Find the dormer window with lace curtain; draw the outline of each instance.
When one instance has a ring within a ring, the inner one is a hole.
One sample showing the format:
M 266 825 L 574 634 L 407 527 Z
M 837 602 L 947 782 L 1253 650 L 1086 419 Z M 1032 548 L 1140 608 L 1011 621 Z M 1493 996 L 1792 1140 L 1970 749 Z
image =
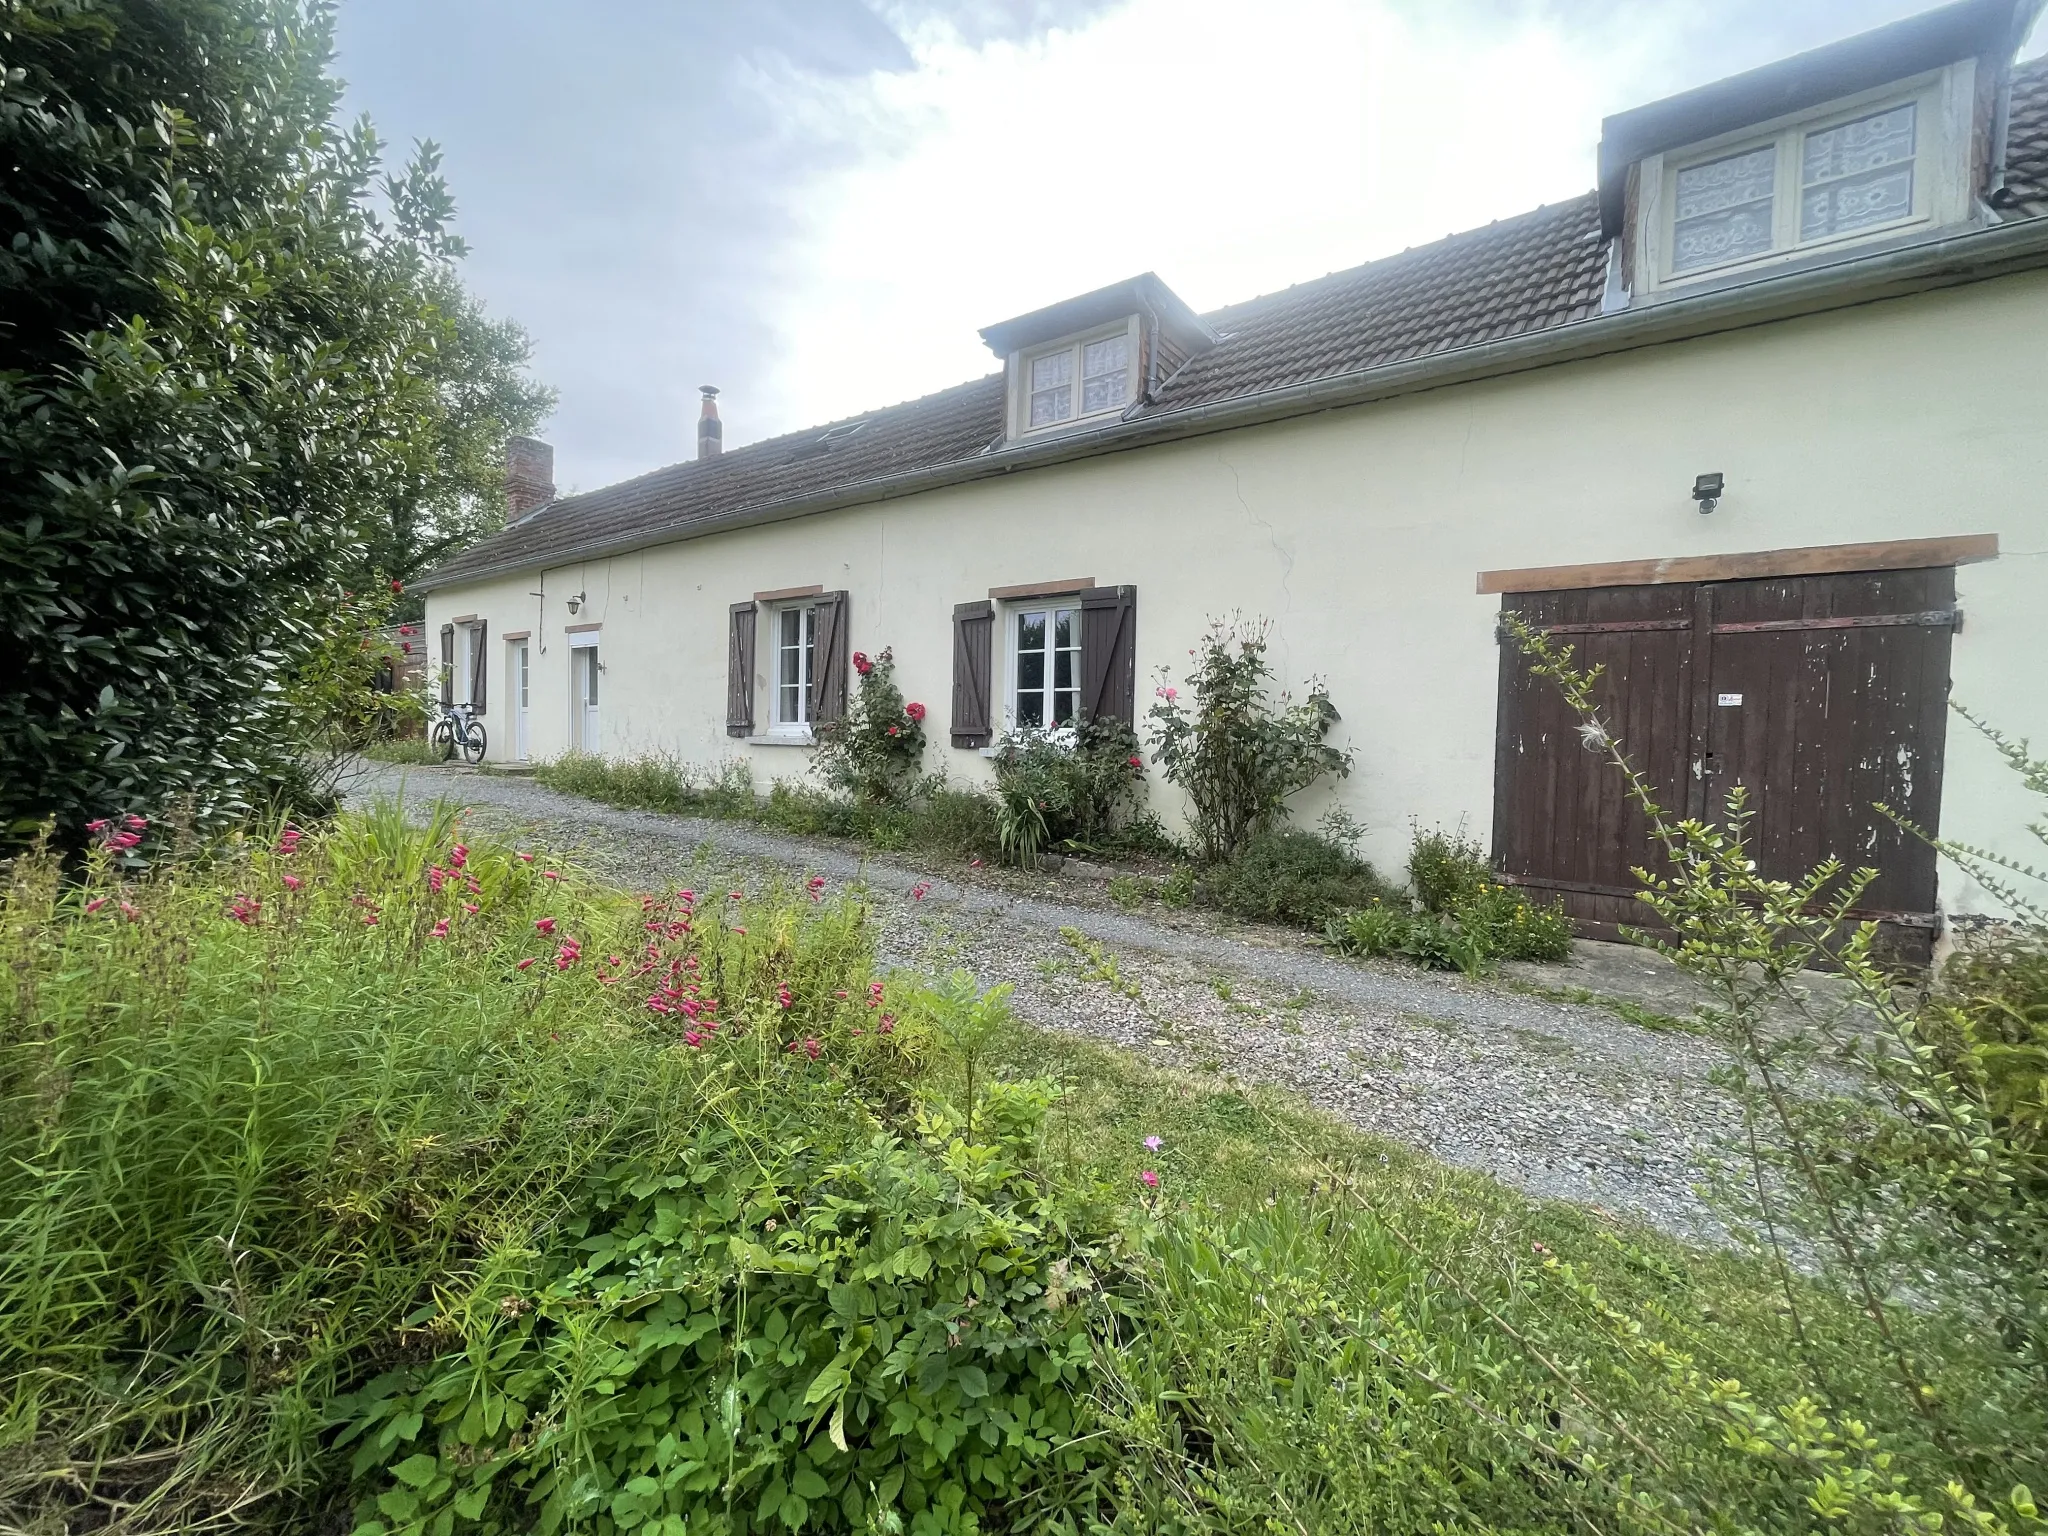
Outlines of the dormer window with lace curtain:
M 1964 223 L 1971 217 L 1970 156 L 1976 76 L 1973 60 L 1965 61 L 1641 158 L 1632 176 L 1637 246 L 1633 286 L 1639 295 L 1742 274 L 1810 257 L 1819 260 L 1840 247 L 1914 235 Z
M 1028 356 L 1025 363 L 1028 373 L 1028 429 L 1034 430 L 1123 409 L 1130 403 L 1131 341 L 1128 325 L 1110 334 L 1072 342 Z
M 1113 427 L 1154 388 L 1194 355 L 1215 344 L 1217 336 L 1155 275 L 1148 273 L 986 327 L 979 334 L 1004 363 L 1006 384 L 1005 441 L 1016 442 Z

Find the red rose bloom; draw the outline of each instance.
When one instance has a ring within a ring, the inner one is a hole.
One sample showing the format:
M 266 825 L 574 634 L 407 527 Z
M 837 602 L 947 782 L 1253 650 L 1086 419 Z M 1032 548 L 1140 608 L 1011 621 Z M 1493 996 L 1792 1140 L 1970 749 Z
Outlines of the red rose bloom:
M 922 723 L 927 713 L 926 708 L 922 703 L 912 702 L 905 705 L 905 713 L 913 722 Z

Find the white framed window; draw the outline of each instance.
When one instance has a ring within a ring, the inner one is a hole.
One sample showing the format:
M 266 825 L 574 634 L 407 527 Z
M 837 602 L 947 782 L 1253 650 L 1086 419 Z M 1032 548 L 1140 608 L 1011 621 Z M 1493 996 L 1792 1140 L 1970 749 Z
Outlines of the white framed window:
M 1080 702 L 1082 615 L 1077 599 L 1043 599 L 1011 606 L 1006 613 L 1008 672 L 1005 706 L 1007 728 L 1013 731 L 1035 731 L 1077 724 Z
M 1124 322 L 1111 331 L 1100 332 L 1023 354 L 1018 361 L 1021 375 L 1020 431 L 1038 431 L 1090 417 L 1121 411 L 1130 403 L 1136 351 L 1135 322 Z
M 769 611 L 770 629 L 771 729 L 781 734 L 807 735 L 810 728 L 819 608 L 813 604 L 784 606 Z
M 1689 282 L 1844 244 L 1967 218 L 1967 102 L 1974 70 L 1968 63 L 1683 150 L 1650 157 L 1642 166 L 1641 266 L 1649 288 Z

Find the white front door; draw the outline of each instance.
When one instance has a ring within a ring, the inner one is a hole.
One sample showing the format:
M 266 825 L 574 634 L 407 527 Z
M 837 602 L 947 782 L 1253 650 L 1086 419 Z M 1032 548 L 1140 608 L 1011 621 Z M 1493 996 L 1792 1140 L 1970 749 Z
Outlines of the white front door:
M 598 647 L 593 644 L 575 648 L 576 665 L 572 669 L 575 686 L 575 725 L 578 746 L 582 751 L 596 753 L 599 745 L 599 679 L 601 671 Z
M 528 642 L 517 641 L 510 644 L 510 679 L 513 690 L 514 722 L 514 757 L 522 761 L 529 759 L 530 656 Z

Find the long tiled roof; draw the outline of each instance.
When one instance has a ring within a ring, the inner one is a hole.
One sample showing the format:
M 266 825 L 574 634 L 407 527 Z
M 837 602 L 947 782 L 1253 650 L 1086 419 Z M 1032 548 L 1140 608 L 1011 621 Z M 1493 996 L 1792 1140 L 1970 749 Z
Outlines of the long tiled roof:
M 1607 266 L 1596 195 L 1590 194 L 1223 309 L 1203 317 L 1222 339 L 1170 376 L 1139 415 L 1154 417 L 1563 325 L 1598 315 Z M 713 459 L 681 463 L 598 490 L 564 498 L 462 552 L 418 583 L 438 587 L 503 569 L 562 563 L 599 550 L 659 542 L 768 508 L 920 470 L 939 470 L 989 453 L 1004 437 L 1004 382 L 1000 372 L 920 399 L 731 450 Z M 2048 213 L 2048 58 L 2014 70 L 2006 178 L 2020 212 Z

